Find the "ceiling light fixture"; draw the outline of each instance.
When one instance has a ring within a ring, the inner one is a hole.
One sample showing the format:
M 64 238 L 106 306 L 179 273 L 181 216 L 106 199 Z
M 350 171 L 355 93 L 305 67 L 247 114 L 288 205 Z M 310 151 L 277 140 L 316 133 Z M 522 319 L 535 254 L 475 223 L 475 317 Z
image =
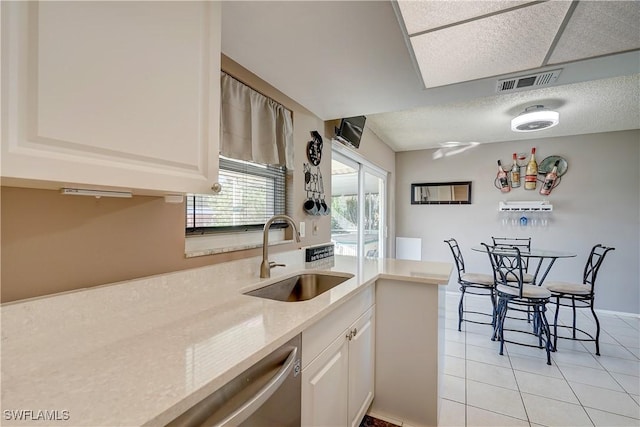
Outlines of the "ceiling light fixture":
M 511 120 L 511 130 L 515 132 L 531 132 L 546 129 L 555 126 L 559 123 L 559 114 L 558 112 L 546 109 L 543 105 L 533 105 L 525 109 L 524 112 Z

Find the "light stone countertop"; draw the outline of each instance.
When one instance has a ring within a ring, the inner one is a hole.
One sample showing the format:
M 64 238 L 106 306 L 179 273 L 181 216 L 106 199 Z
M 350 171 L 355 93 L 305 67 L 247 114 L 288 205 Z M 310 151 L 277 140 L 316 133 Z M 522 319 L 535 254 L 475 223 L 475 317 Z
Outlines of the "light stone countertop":
M 253 258 L 122 282 L 99 287 L 1 305 L 1 425 L 112 426 L 164 425 L 168 422 L 380 278 L 396 279 L 428 284 L 447 284 L 452 267 L 450 263 L 368 259 L 359 262 L 355 257 L 335 256 L 333 267 L 315 263 L 304 263 L 302 250 L 271 255 L 269 260 L 287 263 L 287 267 L 272 269 L 272 279 L 258 279 L 260 258 Z M 290 303 L 268 300 L 241 294 L 310 268 L 355 274 L 353 278 L 309 301 Z M 32 420 L 27 422 L 10 419 L 20 415 Z M 49 421 L 43 421 L 43 417 L 54 417 Z

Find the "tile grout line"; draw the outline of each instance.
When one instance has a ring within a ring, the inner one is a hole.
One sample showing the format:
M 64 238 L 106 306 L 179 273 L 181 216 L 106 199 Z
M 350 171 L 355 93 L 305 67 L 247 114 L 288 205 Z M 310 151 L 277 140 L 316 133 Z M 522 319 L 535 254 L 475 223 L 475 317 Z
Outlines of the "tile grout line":
M 464 341 L 464 377 L 465 391 L 464 389 L 465 418 L 464 425 L 470 427 L 468 408 L 471 407 L 496 414 L 496 415 L 518 419 L 509 415 L 491 410 L 474 406 L 469 404 L 468 386 L 470 379 L 468 378 L 469 368 L 469 349 L 470 343 L 468 343 L 469 333 L 481 334 L 482 333 L 472 331 L 467 328 L 469 322 L 463 322 L 462 332 Z M 572 353 L 585 353 L 589 355 L 591 360 L 595 360 L 597 365 L 601 369 L 576 364 L 571 360 L 562 363 L 569 368 L 576 367 L 574 368 L 596 369 L 606 371 L 609 379 L 613 379 L 614 383 L 638 406 L 640 405 L 634 398 L 635 395 L 631 394 L 614 376 L 614 372 L 610 371 L 601 361 L 601 357 L 596 357 L 594 353 L 590 351 L 584 343 L 578 340 L 579 348 L 584 349 L 586 351 L 576 350 L 574 347 L 567 350 Z M 569 387 L 580 406 L 592 425 L 597 425 L 587 410 L 587 408 L 613 415 L 637 420 L 638 418 L 609 410 L 594 408 L 590 406 L 586 406 L 578 396 L 562 369 L 555 359 L 552 353 L 552 359 L 556 368 L 560 373 L 560 377 Z M 518 357 L 534 359 L 538 358 L 516 353 L 510 353 L 506 347 L 509 364 L 526 416 L 526 421 L 531 427 L 532 423 L 523 396 L 523 392 L 515 374 L 516 370 L 511 359 L 513 357 Z M 603 343 L 618 347 L 623 349 L 631 355 L 634 359 L 629 359 L 612 355 L 603 357 L 632 363 L 637 362 L 640 358 L 625 345 L 617 339 L 615 335 L 608 331 L 605 325 L 602 325 L 602 334 L 609 336 L 614 343 Z M 576 384 L 580 384 L 616 393 L 620 393 L 620 391 L 591 384 L 585 384 L 579 381 L 575 381 Z M 630 324 L 617 316 L 607 316 L 611 318 L 622 321 L 628 326 L 633 329 L 638 330 L 635 326 Z M 505 366 L 495 365 L 493 363 L 484 361 L 473 361 L 477 363 L 483 363 L 500 368 L 505 368 Z M 513 389 L 479 381 L 481 383 L 513 391 Z M 629 375 L 629 374 L 621 372 L 615 372 L 621 375 Z M 455 318 L 456 326 L 455 330 L 457 331 L 457 317 Z M 534 372 L 534 374 L 548 377 L 544 374 L 539 374 Z M 565 403 L 574 405 L 571 401 Z M 486 348 L 482 346 L 473 346 L 475 347 Z
M 560 367 L 554 359 L 554 364 L 555 362 L 558 369 L 558 370 L 562 376 L 562 377 L 580 405 L 580 406 L 593 426 L 595 426 L 595 423 L 589 414 L 584 405 L 581 399 L 580 399 L 575 391 L 571 385 L 571 384 Z M 596 356 L 592 355 L 591 355 L 593 359 Z M 581 344 L 584 346 L 584 344 L 580 343 Z
M 601 363 L 600 358 L 602 356 L 597 356 L 589 350 L 583 342 L 578 340 L 577 342 L 587 349 L 587 353 L 595 360 L 602 369 L 623 391 L 623 393 L 627 394 L 632 401 L 635 401 L 632 396 L 622 384 L 618 381 L 607 367 Z M 562 376 L 590 420 L 595 426 L 595 422 L 591 418 L 586 408 L 589 408 L 619 416 L 626 416 L 624 415 L 584 405 L 581 400 L 577 395 L 570 382 L 566 377 L 560 365 L 554 360 Z M 574 381 L 575 383 L 606 390 L 614 392 L 620 392 L 616 390 L 612 390 L 607 388 L 585 383 L 578 381 Z M 628 351 L 630 351 L 612 335 L 604 330 L 605 328 L 603 325 L 602 331 L 612 338 L 621 347 Z M 585 366 L 568 363 L 567 364 L 573 367 L 592 369 L 596 369 Z M 622 360 L 629 360 L 613 356 L 604 356 L 610 358 Z
M 515 373 L 515 369 L 511 360 L 511 358 L 510 354 L 507 348 L 507 356 L 509 360 L 509 364 L 511 368 L 511 371 L 515 381 L 519 396 L 523 406 L 527 420 L 528 423 L 530 427 L 532 422 L 529 416 L 526 404 L 525 404 L 521 389 L 520 388 L 517 377 Z
M 563 372 L 561 367 L 556 363 L 558 362 L 554 360 L 559 371 L 565 381 L 580 404 L 580 405 L 590 421 L 595 427 L 595 423 L 586 408 L 589 408 L 619 416 L 624 416 L 624 415 L 588 406 L 585 406 L 582 401 L 578 396 L 570 382 Z M 628 395 L 630 399 L 634 400 L 628 391 L 616 379 L 608 368 L 601 363 L 599 358 L 602 356 L 597 356 L 589 350 L 583 342 L 577 339 L 577 342 L 585 348 L 588 353 L 618 386 Z M 605 331 L 605 327 L 601 325 L 601 333 L 605 333 L 618 343 L 618 345 L 628 351 L 625 346 L 621 343 L 611 334 Z M 608 390 L 607 388 L 579 382 L 575 380 L 575 383 L 597 388 Z M 595 369 L 584 366 L 571 364 L 567 363 L 568 365 L 582 368 Z M 613 356 L 605 356 L 623 360 L 627 360 Z M 609 390 L 612 391 L 616 390 Z
M 465 371 L 464 373 L 465 377 L 464 382 L 465 386 L 464 401 L 465 399 L 464 423 L 465 427 L 468 427 L 468 388 L 467 361 L 468 361 L 467 354 L 467 329 L 465 324 L 465 326 L 463 334 L 464 338 L 464 348 L 465 364 L 464 362 Z M 466 309 L 466 303 L 464 307 Z
M 633 397 L 623 385 L 615 378 L 610 370 L 605 366 L 601 362 L 599 358 L 602 356 L 591 355 L 596 361 L 607 373 L 613 380 L 624 392 L 632 401 L 636 401 Z M 626 347 L 618 342 L 615 337 L 614 338 L 611 334 L 607 334 L 613 339 L 620 344 L 621 348 L 622 346 L 626 351 Z M 625 360 L 627 359 L 618 358 L 614 356 L 605 356 L 610 357 L 616 359 Z M 623 372 L 619 374 L 625 375 Z M 616 415 L 622 415 L 621 413 Z M 584 385 L 589 385 L 588 383 Z M 595 408 L 591 408 L 594 409 L 599 409 Z M 603 387 L 598 387 L 601 388 Z
M 464 345 L 465 365 L 465 427 L 473 427 L 468 425 L 468 407 L 473 407 L 484 411 L 493 413 L 503 417 L 507 417 L 524 421 L 531 427 L 531 423 L 522 397 L 522 393 L 517 383 L 517 379 L 515 375 L 513 366 L 511 362 L 507 348 L 504 349 L 507 350 L 507 358 L 509 361 L 509 366 L 514 377 L 518 393 L 522 402 L 525 413 L 526 420 L 521 419 L 513 416 L 491 410 L 486 408 L 482 408 L 469 404 L 467 396 L 468 385 L 467 348 L 467 328 L 465 327 L 463 332 L 465 339 Z M 507 390 L 513 391 L 513 389 L 508 388 L 478 381 L 483 384 L 500 388 Z M 504 366 L 494 365 L 490 363 L 486 363 L 488 365 L 504 369 Z M 486 362 L 476 362 L 479 363 L 484 363 Z

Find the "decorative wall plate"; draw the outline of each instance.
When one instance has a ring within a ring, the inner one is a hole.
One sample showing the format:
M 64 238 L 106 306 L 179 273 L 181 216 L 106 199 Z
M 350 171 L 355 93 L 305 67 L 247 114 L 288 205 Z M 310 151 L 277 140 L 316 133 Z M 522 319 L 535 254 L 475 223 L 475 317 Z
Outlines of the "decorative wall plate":
M 556 161 L 559 161 L 557 173 L 559 177 L 563 175 L 567 172 L 568 165 L 567 161 L 563 157 L 554 155 L 547 157 L 541 161 L 538 167 L 538 174 L 546 174 L 552 171 L 554 165 Z
M 308 142 L 307 147 L 307 156 L 309 160 L 312 165 L 317 166 L 320 164 L 322 155 L 323 141 L 321 135 L 316 131 L 312 131 L 311 133 L 313 140 Z

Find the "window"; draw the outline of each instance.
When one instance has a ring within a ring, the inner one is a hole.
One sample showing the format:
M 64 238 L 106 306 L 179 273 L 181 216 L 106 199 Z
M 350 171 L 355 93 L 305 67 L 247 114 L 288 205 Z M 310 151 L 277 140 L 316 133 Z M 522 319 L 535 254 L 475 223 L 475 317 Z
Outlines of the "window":
M 187 194 L 186 211 L 186 230 L 188 235 L 220 232 L 239 231 L 262 229 L 267 220 L 274 215 L 285 213 L 286 199 L 286 168 L 282 166 L 270 166 L 244 161 L 220 157 L 219 170 L 219 181 L 222 186 L 221 192 L 215 195 Z
M 185 240 L 186 253 L 213 253 L 261 246 L 260 233 L 268 219 L 277 214 L 284 214 L 287 209 L 286 188 L 291 184 L 293 165 L 293 131 L 292 112 L 281 104 L 253 89 L 229 74 L 221 72 L 221 132 L 218 182 L 223 186 L 221 192 L 215 195 L 187 194 L 186 211 L 186 235 L 194 238 Z M 282 241 L 286 234 L 279 230 L 275 233 Z M 286 228 L 286 223 L 274 224 L 274 228 Z

